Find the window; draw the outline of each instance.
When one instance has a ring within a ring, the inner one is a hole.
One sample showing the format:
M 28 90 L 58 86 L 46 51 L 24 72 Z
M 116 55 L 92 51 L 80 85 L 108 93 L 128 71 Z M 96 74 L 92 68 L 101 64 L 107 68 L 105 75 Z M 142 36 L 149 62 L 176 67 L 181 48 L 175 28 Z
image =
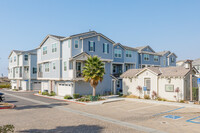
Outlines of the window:
M 116 58 L 121 58 L 122 56 L 122 51 L 119 49 L 115 49 L 114 52 Z
M 171 58 L 171 63 L 174 63 L 175 61 L 174 57 Z
M 166 59 L 163 59 L 163 65 L 166 66 Z
M 120 81 L 118 79 L 117 84 L 117 88 L 121 87 L 120 86 Z
M 73 62 L 69 62 L 69 69 L 73 69 Z
M 103 53 L 109 53 L 109 44 L 105 43 L 103 43 Z
M 43 55 L 47 54 L 47 47 L 45 47 L 47 46 L 43 47 Z
M 16 68 L 16 72 L 18 75 L 18 68 Z
M 33 67 L 33 74 L 36 74 L 37 72 L 37 68 Z
M 116 71 L 116 67 L 117 66 L 113 65 L 113 73 L 117 72 Z
M 24 72 L 27 73 L 29 72 L 29 67 L 24 67 Z
M 165 91 L 168 92 L 174 92 L 174 85 L 165 85 Z
M 14 58 L 14 62 L 16 62 L 16 55 Z
M 45 63 L 45 72 L 49 72 L 49 63 Z
M 132 57 L 132 51 L 126 50 L 126 57 Z
M 52 63 L 53 69 L 54 71 L 56 68 L 55 63 Z
M 149 55 L 148 54 L 144 54 L 144 59 L 145 61 L 149 61 Z
M 68 40 L 68 48 L 70 48 L 70 40 Z
M 154 61 L 157 62 L 159 61 L 159 56 L 154 56 Z
M 28 61 L 28 55 L 24 55 L 24 60 L 27 61 Z
M 56 44 L 52 44 L 52 53 L 56 52 L 57 50 L 57 44 L 55 43 Z
M 64 62 L 64 71 L 67 71 L 67 62 Z
M 12 58 L 11 56 L 10 61 L 12 64 Z
M 89 41 L 89 50 L 90 52 L 94 52 L 95 50 L 95 42 L 91 41 Z
M 79 47 L 79 42 L 80 41 L 76 40 L 74 42 L 74 47 L 77 48 Z

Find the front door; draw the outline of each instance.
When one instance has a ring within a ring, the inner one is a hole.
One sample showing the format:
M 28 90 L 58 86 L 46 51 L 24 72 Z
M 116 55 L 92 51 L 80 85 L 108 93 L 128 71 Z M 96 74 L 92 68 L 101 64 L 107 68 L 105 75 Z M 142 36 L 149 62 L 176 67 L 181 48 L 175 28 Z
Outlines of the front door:
M 76 75 L 77 77 L 81 77 L 81 62 L 76 62 Z
M 144 81 L 144 86 L 147 87 L 147 94 L 150 94 L 151 86 L 151 79 L 149 78 L 145 78 Z

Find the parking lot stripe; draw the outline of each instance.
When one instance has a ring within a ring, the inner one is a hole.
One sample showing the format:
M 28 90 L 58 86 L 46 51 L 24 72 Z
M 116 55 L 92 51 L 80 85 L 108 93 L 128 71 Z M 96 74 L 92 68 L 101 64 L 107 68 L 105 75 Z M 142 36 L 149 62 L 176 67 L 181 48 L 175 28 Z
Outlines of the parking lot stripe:
M 188 122 L 193 123 L 200 124 L 200 122 L 192 121 L 199 118 L 200 118 L 200 116 L 196 117 L 185 121 Z
M 160 115 L 163 114 L 172 112 L 178 110 L 185 108 L 186 107 L 182 107 L 178 108 L 171 110 L 163 112 L 153 115 L 154 116 Z
M 165 133 L 165 132 L 155 129 L 146 127 L 144 126 L 137 125 L 132 123 L 125 122 L 118 120 L 102 116 L 89 113 L 84 112 L 77 110 L 72 109 L 70 108 L 59 106 L 53 106 L 48 103 L 42 102 L 41 101 L 32 99 L 14 95 L 15 94 L 4 93 L 4 94 L 18 98 L 33 102 L 35 103 L 42 104 L 49 106 L 53 108 L 59 109 L 65 111 L 77 114 L 88 117 L 99 120 L 107 122 L 121 126 L 127 127 L 132 129 L 144 132 L 151 133 Z
M 157 106 L 160 106 L 158 105 L 153 105 L 151 106 L 147 106 L 139 108 L 133 109 L 128 110 L 128 112 L 140 110 L 149 108 Z

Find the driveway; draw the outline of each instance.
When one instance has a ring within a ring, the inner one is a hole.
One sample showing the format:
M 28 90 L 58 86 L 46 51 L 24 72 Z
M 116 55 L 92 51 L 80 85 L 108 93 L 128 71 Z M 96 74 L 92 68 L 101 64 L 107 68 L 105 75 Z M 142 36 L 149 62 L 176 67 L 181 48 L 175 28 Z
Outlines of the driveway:
M 200 128 L 199 124 L 200 120 L 199 118 L 200 114 L 199 109 L 165 105 L 154 104 L 131 101 L 121 101 L 108 103 L 101 105 L 91 105 L 93 106 L 74 104 L 76 103 L 62 102 L 57 100 L 34 96 L 32 92 L 25 93 L 19 92 L 13 92 L 3 91 L 7 93 L 6 98 L 9 102 L 13 102 L 18 106 L 12 110 L 0 110 L 0 117 L 4 119 L 3 124 L 14 124 L 18 132 L 25 132 L 36 131 L 41 132 L 45 131 L 52 132 L 58 131 L 65 132 L 169 132 L 173 133 L 178 132 L 199 132 Z

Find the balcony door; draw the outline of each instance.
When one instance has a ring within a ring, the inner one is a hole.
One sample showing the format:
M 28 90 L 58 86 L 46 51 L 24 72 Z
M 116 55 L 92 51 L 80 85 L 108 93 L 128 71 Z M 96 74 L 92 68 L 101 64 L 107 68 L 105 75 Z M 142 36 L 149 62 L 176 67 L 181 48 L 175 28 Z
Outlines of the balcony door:
M 76 75 L 77 77 L 81 77 L 82 73 L 81 75 L 82 71 L 81 73 L 82 69 L 81 66 L 81 62 L 76 62 Z

